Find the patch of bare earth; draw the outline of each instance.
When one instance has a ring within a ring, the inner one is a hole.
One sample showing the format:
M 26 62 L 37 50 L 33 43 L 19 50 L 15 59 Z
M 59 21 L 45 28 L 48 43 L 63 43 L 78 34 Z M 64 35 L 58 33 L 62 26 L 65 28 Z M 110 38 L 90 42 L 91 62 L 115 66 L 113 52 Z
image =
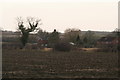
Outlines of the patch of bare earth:
M 3 78 L 41 78 L 114 78 L 118 77 L 118 55 L 117 53 L 113 53 L 97 52 L 99 53 L 93 52 L 82 52 L 78 51 L 66 52 L 45 52 L 37 50 L 30 50 L 32 51 L 27 50 L 21 51 L 23 50 L 3 50 L 2 57 L 3 71 L 2 76 L 3 74 Z

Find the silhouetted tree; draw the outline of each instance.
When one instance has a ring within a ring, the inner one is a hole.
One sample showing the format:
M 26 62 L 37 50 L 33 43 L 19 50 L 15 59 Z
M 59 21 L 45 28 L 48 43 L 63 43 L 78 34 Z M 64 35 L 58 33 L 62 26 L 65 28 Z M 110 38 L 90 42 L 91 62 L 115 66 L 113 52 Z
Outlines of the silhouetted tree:
M 50 47 L 54 47 L 55 44 L 59 42 L 59 32 L 55 31 L 57 30 L 55 28 L 53 32 L 49 34 L 48 40 L 50 45 L 52 46 Z
M 76 39 L 76 44 L 78 47 L 82 46 L 82 41 L 80 36 L 78 35 Z
M 96 41 L 95 34 L 93 31 L 87 31 L 83 36 L 83 41 L 84 47 L 93 47 Z
M 117 28 L 111 33 L 115 36 L 113 37 L 117 37 L 118 41 L 118 42 L 117 46 L 116 44 L 118 52 L 120 52 L 120 29 L 118 28 Z
M 39 19 L 35 20 L 34 18 L 28 18 L 27 20 L 29 24 L 29 27 L 28 28 L 24 26 L 23 21 L 21 18 L 18 18 L 18 25 L 19 29 L 21 32 L 21 40 L 23 47 L 25 46 L 28 40 L 30 32 L 32 32 L 38 29 L 37 28 L 37 27 L 40 20 Z

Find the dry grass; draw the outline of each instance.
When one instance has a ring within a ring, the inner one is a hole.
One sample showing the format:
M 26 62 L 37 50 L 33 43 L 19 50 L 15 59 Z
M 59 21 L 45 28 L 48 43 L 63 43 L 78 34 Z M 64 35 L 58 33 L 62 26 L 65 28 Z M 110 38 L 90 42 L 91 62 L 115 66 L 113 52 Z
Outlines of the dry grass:
M 99 49 L 100 48 L 81 48 L 82 50 L 87 51 L 95 51 Z
M 50 52 L 48 51 L 53 51 L 53 48 L 45 48 L 41 51 Z

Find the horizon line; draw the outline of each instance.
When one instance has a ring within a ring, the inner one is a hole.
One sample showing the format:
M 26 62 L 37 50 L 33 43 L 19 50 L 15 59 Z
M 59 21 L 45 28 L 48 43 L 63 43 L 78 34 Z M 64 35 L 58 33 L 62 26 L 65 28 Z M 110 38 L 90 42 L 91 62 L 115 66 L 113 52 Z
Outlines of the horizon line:
M 73 28 L 67 28 L 64 30 L 63 31 L 58 29 L 55 30 L 58 32 L 64 33 L 66 29 L 73 29 L 77 29 L 81 31 L 91 31 L 104 32 L 112 32 L 116 30 L 116 29 L 120 29 L 116 27 L 114 30 L 96 30 L 92 29 L 94 30 L 90 29 L 84 30 L 83 29 L 75 28 L 71 27 Z M 14 29 L 12 30 L 8 29 L 0 28 L 1 31 L 9 31 L 16 32 L 20 30 L 18 29 Z M 47 32 L 53 32 L 54 30 L 56 28 L 53 28 L 53 30 L 47 30 L 40 28 L 40 30 Z M 34 30 L 33 32 L 35 32 Z

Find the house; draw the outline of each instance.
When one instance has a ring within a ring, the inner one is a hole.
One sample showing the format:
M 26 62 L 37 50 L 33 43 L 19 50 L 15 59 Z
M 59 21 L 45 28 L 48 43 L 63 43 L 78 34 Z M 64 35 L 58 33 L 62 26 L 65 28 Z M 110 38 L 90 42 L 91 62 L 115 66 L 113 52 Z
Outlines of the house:
M 100 38 L 97 42 L 97 44 L 103 45 L 106 44 L 106 45 L 110 44 L 114 45 L 112 44 L 118 44 L 118 38 L 116 37 L 104 37 Z
M 118 49 L 118 45 L 120 45 L 120 38 L 116 37 L 106 36 L 108 37 L 101 37 L 97 42 L 97 47 L 104 49 L 108 49 L 108 50 L 113 52 L 114 50 L 116 52 Z
M 45 40 L 41 38 L 39 38 L 37 44 L 38 42 L 39 47 L 47 47 L 48 45 L 48 40 Z
M 46 48 L 48 45 L 48 41 L 46 40 L 41 39 L 43 38 L 39 38 L 37 41 L 37 43 L 27 43 L 25 47 L 25 49 L 37 49 Z

